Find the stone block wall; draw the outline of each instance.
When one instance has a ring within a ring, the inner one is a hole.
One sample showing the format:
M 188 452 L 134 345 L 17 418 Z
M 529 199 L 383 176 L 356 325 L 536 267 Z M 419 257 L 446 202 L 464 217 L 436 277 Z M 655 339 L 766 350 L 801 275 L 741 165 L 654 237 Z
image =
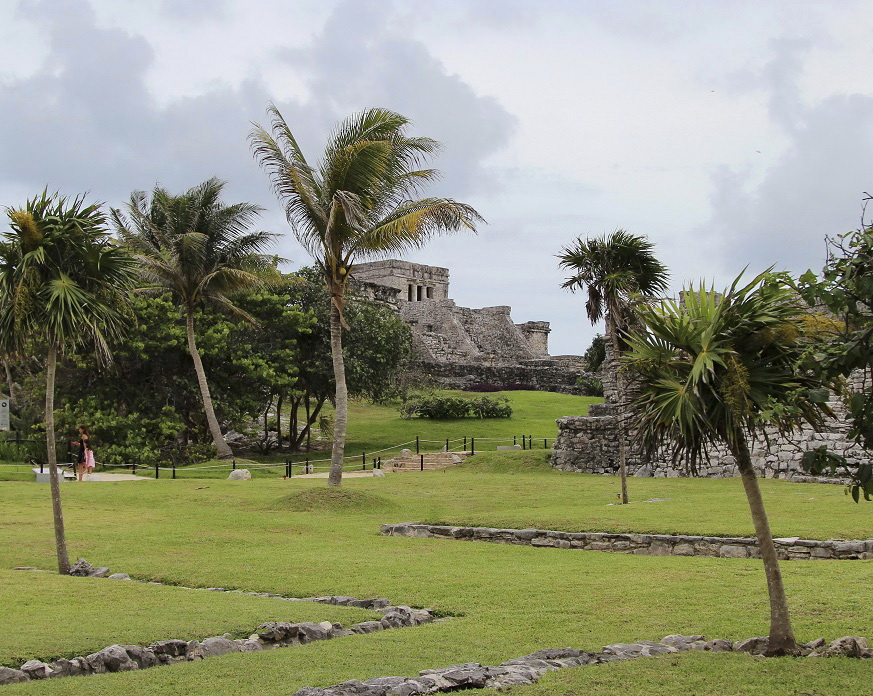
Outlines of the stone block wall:
M 583 371 L 570 369 L 564 366 L 538 363 L 547 361 L 526 361 L 518 364 L 502 365 L 490 365 L 478 362 L 459 363 L 455 362 L 417 361 L 409 367 L 414 374 L 426 377 L 441 387 L 449 389 L 464 389 L 473 384 L 492 384 L 500 387 L 514 385 L 527 385 L 536 390 L 573 394 L 581 394 L 580 389 L 576 385 L 577 378 L 585 374 Z
M 768 432 L 769 444 L 763 436 L 750 445 L 752 461 L 759 476 L 804 481 L 809 479 L 802 470 L 801 461 L 804 452 L 826 444 L 831 451 L 844 455 L 853 467 L 870 460 L 870 454 L 848 438 L 849 426 L 845 419 L 845 406 L 835 394 L 829 403 L 836 417 L 828 420 L 822 432 L 817 432 L 808 426 L 800 428 L 792 435 L 783 437 L 774 431 Z M 557 422 L 559 432 L 553 450 L 551 465 L 560 470 L 599 474 L 616 474 L 618 469 L 618 436 L 617 405 L 606 403 L 590 407 L 589 416 L 560 418 Z M 669 456 L 663 455 L 647 460 L 635 444 L 631 417 L 627 437 L 627 469 L 629 475 L 648 477 L 677 477 L 690 475 L 687 463 L 682 461 L 674 463 Z M 697 475 L 701 477 L 721 478 L 739 475 L 734 459 L 725 447 L 712 449 L 709 461 L 698 462 Z M 851 384 L 855 388 L 862 383 L 863 375 L 854 375 Z M 843 482 L 841 478 L 831 479 L 815 479 L 823 482 Z
M 575 532 L 534 529 L 507 529 L 402 523 L 381 525 L 382 535 L 421 538 L 437 538 L 500 543 L 548 548 L 557 548 L 602 551 L 642 555 L 670 556 L 695 556 L 729 558 L 761 558 L 757 540 L 750 538 L 619 533 Z M 807 540 L 794 537 L 773 540 L 780 560 L 802 560 L 831 559 L 842 560 L 873 559 L 873 539 L 859 540 Z

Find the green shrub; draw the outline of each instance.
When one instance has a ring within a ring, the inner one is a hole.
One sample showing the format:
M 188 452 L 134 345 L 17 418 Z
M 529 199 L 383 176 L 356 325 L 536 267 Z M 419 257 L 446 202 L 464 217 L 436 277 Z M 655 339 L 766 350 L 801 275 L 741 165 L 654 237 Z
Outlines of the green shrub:
M 415 394 L 410 396 L 401 404 L 400 411 L 401 418 L 410 419 L 415 416 L 434 419 L 457 419 L 473 416 L 480 418 L 509 418 L 512 414 L 512 410 L 508 400 L 504 397 L 492 398 L 485 396 L 471 400 L 460 397 L 436 394 Z
M 488 418 L 508 418 L 512 416 L 512 408 L 507 397 L 500 397 L 492 398 L 487 396 L 483 396 L 471 402 L 471 410 L 473 414 L 481 419 Z
M 576 386 L 580 388 L 583 396 L 603 396 L 604 392 L 602 381 L 595 377 L 583 376 L 576 379 Z

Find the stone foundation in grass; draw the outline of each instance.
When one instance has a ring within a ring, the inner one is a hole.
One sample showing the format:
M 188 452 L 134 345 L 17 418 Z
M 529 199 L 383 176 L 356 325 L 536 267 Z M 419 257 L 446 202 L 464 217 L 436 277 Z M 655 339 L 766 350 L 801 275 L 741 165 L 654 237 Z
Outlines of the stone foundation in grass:
M 534 529 L 502 529 L 482 527 L 462 527 L 408 523 L 381 525 L 382 535 L 424 538 L 439 538 L 500 543 L 541 547 L 601 551 L 631 554 L 666 556 L 694 556 L 732 558 L 760 558 L 757 540 L 752 538 L 714 537 L 709 536 L 570 532 Z M 873 540 L 807 540 L 793 537 L 774 540 L 778 556 L 783 560 L 835 559 L 840 560 L 873 559 Z
M 407 606 L 393 605 L 386 599 L 361 599 L 345 596 L 328 596 L 293 600 L 362 608 L 381 612 L 380 620 L 364 621 L 345 628 L 340 623 L 322 622 L 268 622 L 258 626 L 247 639 L 234 639 L 228 634 L 196 640 L 171 639 L 159 641 L 146 646 L 114 644 L 92 654 L 65 659 L 61 658 L 48 663 L 37 660 L 28 660 L 17 669 L 0 666 L 0 685 L 43 679 L 139 670 L 182 662 L 199 660 L 236 652 L 252 652 L 306 644 L 312 642 L 434 622 L 436 618 L 430 609 L 414 609 Z M 281 598 L 267 593 L 246 593 L 261 596 Z M 224 591 L 221 587 L 208 589 Z
M 497 666 L 484 666 L 479 663 L 469 663 L 421 671 L 417 677 L 386 676 L 370 678 L 364 681 L 352 680 L 324 688 L 306 687 L 295 692 L 292 696 L 409 696 L 460 691 L 477 688 L 489 688 L 502 691 L 514 686 L 536 683 L 543 674 L 561 669 L 695 650 L 717 652 L 744 652 L 761 655 L 766 651 L 768 638 L 760 637 L 734 642 L 723 639 L 708 640 L 702 635 L 669 635 L 659 642 L 643 641 L 608 645 L 596 653 L 570 648 L 544 650 L 504 662 Z M 873 653 L 864 637 L 846 636 L 828 643 L 823 638 L 800 646 L 798 655 L 809 657 L 825 657 L 838 656 L 860 658 L 872 658 Z

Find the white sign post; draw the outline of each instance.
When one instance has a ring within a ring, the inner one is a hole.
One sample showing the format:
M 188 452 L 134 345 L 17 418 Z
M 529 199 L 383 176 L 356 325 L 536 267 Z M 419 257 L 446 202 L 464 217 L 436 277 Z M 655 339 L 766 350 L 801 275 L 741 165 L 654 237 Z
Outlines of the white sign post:
M 10 428 L 9 405 L 9 400 L 0 396 L 0 431 L 7 430 L 7 432 Z

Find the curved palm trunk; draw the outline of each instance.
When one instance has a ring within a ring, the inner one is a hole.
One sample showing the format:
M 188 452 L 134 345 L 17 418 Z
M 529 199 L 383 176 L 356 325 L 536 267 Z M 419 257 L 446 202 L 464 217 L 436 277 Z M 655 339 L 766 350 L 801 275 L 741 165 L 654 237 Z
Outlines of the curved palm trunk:
M 213 405 L 201 358 L 196 345 L 194 326 L 193 309 L 187 309 L 186 316 L 187 339 L 189 351 L 192 357 L 209 429 L 220 459 L 228 459 L 233 456 L 233 452 L 222 436 Z
M 625 411 L 623 381 L 622 373 L 619 367 L 620 347 L 618 337 L 618 328 L 611 311 L 607 319 L 613 350 L 613 367 L 616 379 L 616 394 L 618 405 L 617 416 L 619 447 L 619 472 L 621 483 L 621 494 L 622 504 L 628 504 L 627 476 L 626 467 L 626 446 L 624 413 Z
M 47 456 L 49 471 L 57 560 L 59 574 L 69 574 L 70 565 L 66 544 L 64 523 L 60 495 L 56 448 L 54 418 L 53 414 L 54 404 L 55 378 L 57 362 L 57 347 L 51 346 L 48 352 L 46 368 L 46 387 L 45 410 Z
M 735 443 L 730 449 L 737 462 L 748 501 L 764 566 L 767 581 L 770 607 L 770 628 L 767 655 L 782 655 L 795 653 L 797 648 L 789 614 L 788 606 L 775 547 L 759 486 L 745 439 L 742 433 L 735 432 Z
M 342 330 L 339 307 L 332 300 L 331 304 L 330 323 L 331 351 L 336 386 L 335 397 L 335 419 L 330 471 L 328 481 L 328 486 L 340 486 L 342 478 L 344 450 L 347 425 L 348 403 L 348 393 L 346 384 L 342 343 Z

